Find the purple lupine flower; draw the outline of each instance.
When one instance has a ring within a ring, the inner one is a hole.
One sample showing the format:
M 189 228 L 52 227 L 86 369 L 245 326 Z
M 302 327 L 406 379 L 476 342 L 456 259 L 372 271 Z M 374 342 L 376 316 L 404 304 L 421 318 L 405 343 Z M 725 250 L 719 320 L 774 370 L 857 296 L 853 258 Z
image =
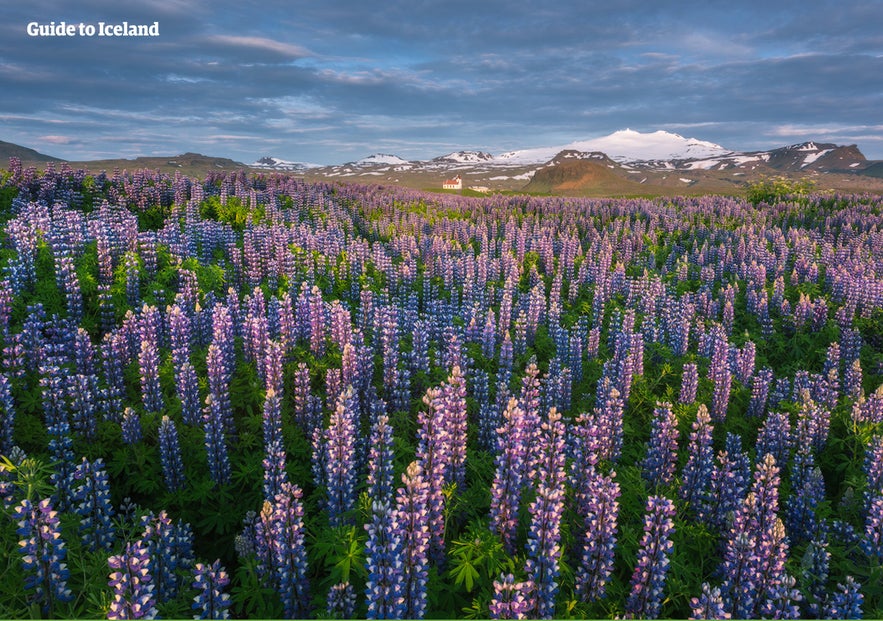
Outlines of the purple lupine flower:
M 874 497 L 883 497 L 883 435 L 874 435 L 870 440 L 867 447 L 864 465 L 864 471 L 866 475 L 866 489 L 864 493 L 864 505 L 863 515 L 866 511 Z
M 722 589 L 727 609 L 735 618 L 756 618 L 770 610 L 778 610 L 783 614 L 791 614 L 794 594 L 790 586 L 791 578 L 785 571 L 784 566 L 788 548 L 784 525 L 777 516 L 778 500 L 779 470 L 772 455 L 768 453 L 758 465 L 752 488 L 736 514 L 725 550 L 722 569 L 725 579 Z
M 366 595 L 368 606 L 367 619 L 390 619 L 403 618 L 404 613 L 402 583 L 404 570 L 401 563 L 402 543 L 396 519 L 397 515 L 387 502 L 375 500 L 372 505 L 372 521 L 364 526 L 368 533 L 366 547 L 366 564 L 368 575 L 366 585 Z
M 724 450 L 718 453 L 717 460 L 711 475 L 710 498 L 711 507 L 700 515 L 700 519 L 715 528 L 720 532 L 724 532 L 729 521 L 741 505 L 748 488 L 751 477 L 751 463 L 747 454 L 742 451 L 741 444 L 741 437 L 732 433 L 728 433 Z
M 142 433 L 140 415 L 130 407 L 126 407 L 122 419 L 121 423 L 122 439 L 125 444 L 133 445 L 139 443 L 142 438 Z
M 350 619 L 354 616 L 356 601 L 356 595 L 350 582 L 344 582 L 332 586 L 328 593 L 326 611 L 330 618 L 335 619 Z
M 759 417 L 765 414 L 771 386 L 774 378 L 772 368 L 766 367 L 758 371 L 751 381 L 751 397 L 746 414 L 753 417 Z
M 49 499 L 43 499 L 35 505 L 27 498 L 14 508 L 13 519 L 17 521 L 18 527 L 15 532 L 22 538 L 18 541 L 19 550 L 22 556 L 22 565 L 25 573 L 24 588 L 28 590 L 35 589 L 33 600 L 40 605 L 43 613 L 51 616 L 55 602 L 68 602 L 74 598 L 66 585 L 69 574 L 65 561 L 66 555 L 65 543 L 61 536 L 58 514 L 53 508 Z
M 519 408 L 517 399 L 511 398 L 503 415 L 504 423 L 498 430 L 498 448 L 495 460 L 496 472 L 491 488 L 490 523 L 491 530 L 498 534 L 505 548 L 510 554 L 514 553 L 514 541 L 518 520 L 518 510 L 521 497 L 525 455 L 528 449 L 523 439 L 523 411 Z
M 530 506 L 531 524 L 528 536 L 525 571 L 536 586 L 537 594 L 536 618 L 551 619 L 555 612 L 555 600 L 558 590 L 559 560 L 561 555 L 560 538 L 560 527 L 564 507 L 565 477 L 564 467 L 565 459 L 564 425 L 561 421 L 561 414 L 554 407 L 548 411 L 548 418 L 541 426 L 536 449 L 538 454 L 536 499 Z
M 756 447 L 756 456 L 759 461 L 765 454 L 772 454 L 777 463 L 787 463 L 791 448 L 791 427 L 788 412 L 769 412 L 766 419 L 759 432 Z
M 172 492 L 182 489 L 185 483 L 184 469 L 177 431 L 175 424 L 169 417 L 164 415 L 161 421 L 159 429 L 159 449 L 164 479 L 167 489 Z
M 394 458 L 393 443 L 393 430 L 386 414 L 380 414 L 372 427 L 368 460 L 368 471 L 367 480 L 369 497 L 379 501 L 391 500 L 393 491 L 394 480 L 393 463 Z
M 342 525 L 343 515 L 355 507 L 356 497 L 355 489 L 356 485 L 355 456 L 353 449 L 356 440 L 358 411 L 354 403 L 353 388 L 349 386 L 338 398 L 335 408 L 331 415 L 328 428 L 325 433 L 326 470 L 325 479 L 328 497 L 328 514 L 332 525 Z
M 698 367 L 696 363 L 692 362 L 686 362 L 683 367 L 682 381 L 679 398 L 679 402 L 685 404 L 691 404 L 695 402 L 698 385 Z
M 109 583 L 114 593 L 107 616 L 108 619 L 122 620 L 127 619 L 151 619 L 156 618 L 157 613 L 151 576 L 148 569 L 149 558 L 147 548 L 139 541 L 127 543 L 123 554 L 108 557 L 108 565 L 111 570 Z
M 642 475 L 651 486 L 668 485 L 673 480 L 675 472 L 677 459 L 678 438 L 677 419 L 669 402 L 657 402 L 651 427 L 650 438 L 646 457 L 642 463 Z
M 682 499 L 694 507 L 694 511 L 700 512 L 707 505 L 713 467 L 714 454 L 712 444 L 712 437 L 713 427 L 708 410 L 704 404 L 700 404 L 697 413 L 697 417 L 692 426 L 692 431 L 689 437 L 688 459 L 682 473 L 682 480 L 679 492 Z
M 647 501 L 643 535 L 638 554 L 638 561 L 631 579 L 631 591 L 625 606 L 626 613 L 634 618 L 658 618 L 663 597 L 663 591 L 669 566 L 669 557 L 673 548 L 671 537 L 674 531 L 675 506 L 671 500 L 662 496 L 650 496 Z
M 306 579 L 307 559 L 304 543 L 303 508 L 301 501 L 302 491 L 298 486 L 288 483 L 272 502 L 265 500 L 257 527 L 260 540 L 266 543 L 268 571 L 275 589 L 282 599 L 285 618 L 303 618 L 307 615 L 309 608 L 308 584 Z
M 50 481 L 57 491 L 52 498 L 59 510 L 66 511 L 71 507 L 74 484 L 73 474 L 75 469 L 73 447 L 73 441 L 71 437 L 70 428 L 67 422 L 62 422 L 48 427 L 47 431 L 50 438 L 48 445 L 53 465 L 53 472 L 50 476 Z
M 809 542 L 802 560 L 802 574 L 803 592 L 806 597 L 803 601 L 804 605 L 803 611 L 806 618 L 824 618 L 828 596 L 829 563 L 831 555 L 828 551 L 828 545 L 827 541 L 814 540 Z
M 286 470 L 286 454 L 280 438 L 265 446 L 265 455 L 262 464 L 264 470 L 263 491 L 265 499 L 271 499 L 281 492 L 284 485 L 288 482 L 288 478 Z
M 719 587 L 710 587 L 708 583 L 702 582 L 702 594 L 698 597 L 692 598 L 690 602 L 692 612 L 689 618 L 697 620 L 730 619 L 731 617 L 730 613 L 726 612 Z
M 325 325 L 325 303 L 322 297 L 322 293 L 318 286 L 313 285 L 310 291 L 309 298 L 309 338 L 311 351 L 317 356 L 323 356 L 325 349 L 325 340 L 326 336 Z
M 855 401 L 859 400 L 863 395 L 863 390 L 862 386 L 863 380 L 863 372 L 860 359 L 856 357 L 846 368 L 843 381 L 844 393 L 849 397 Z
M 230 478 L 231 471 L 224 429 L 223 415 L 219 403 L 211 393 L 206 397 L 206 405 L 203 416 L 203 422 L 205 433 L 205 444 L 210 476 L 216 485 L 226 484 Z
M 190 362 L 186 362 L 181 368 L 178 374 L 177 389 L 178 396 L 181 402 L 182 414 L 182 418 L 185 423 L 194 426 L 199 424 L 201 416 L 200 407 L 200 398 L 198 386 L 198 378 L 194 367 Z
M 421 619 L 425 612 L 427 599 L 428 557 L 430 542 L 428 503 L 429 499 L 429 484 L 425 481 L 420 464 L 415 461 L 410 464 L 402 476 L 403 487 L 398 488 L 394 521 L 397 528 L 395 534 L 400 538 L 402 549 L 401 559 L 402 571 L 402 618 Z
M 141 375 L 141 385 L 145 409 L 149 412 L 160 412 L 163 408 L 163 400 L 159 374 L 159 366 L 160 362 L 158 353 L 159 343 L 159 328 L 161 321 L 160 313 L 156 308 L 145 305 L 142 310 L 140 325 L 140 340 L 138 358 Z
M 711 412 L 712 420 L 723 421 L 726 417 L 729 400 L 732 377 L 729 364 L 729 347 L 725 335 L 718 334 L 714 337 L 711 359 L 709 366 L 709 378 L 714 384 Z
M 98 409 L 97 403 L 99 394 L 97 376 L 93 375 L 76 374 L 67 376 L 67 389 L 70 405 L 70 415 L 72 427 L 75 433 L 88 440 L 94 440 L 97 425 Z
M 206 402 L 207 406 L 210 398 L 213 415 L 218 419 L 221 431 L 230 435 L 235 434 L 235 426 L 233 421 L 232 406 L 230 401 L 229 386 L 231 372 L 226 366 L 224 350 L 214 342 L 208 347 L 206 360 L 208 385 L 209 393 Z
M 824 406 L 816 403 L 811 397 L 809 389 L 800 389 L 798 399 L 800 406 L 795 434 L 797 446 L 809 447 L 820 452 L 824 447 L 827 441 L 830 426 L 831 412 Z
M 428 487 L 427 496 L 427 506 L 431 544 L 431 554 L 434 560 L 440 560 L 444 552 L 444 496 L 445 474 L 449 466 L 449 431 L 446 426 L 444 417 L 445 412 L 441 397 L 442 392 L 440 388 L 429 388 L 423 398 L 426 408 L 418 411 L 418 444 L 416 454 L 423 477 Z
M 72 498 L 75 503 L 74 510 L 81 517 L 79 529 L 84 546 L 91 551 L 110 548 L 114 541 L 115 531 L 112 521 L 114 510 L 110 500 L 110 491 L 108 475 L 103 466 L 103 461 L 100 457 L 91 463 L 84 457 L 74 472 L 74 478 L 77 482 Z
M 156 515 L 148 514 L 142 518 L 143 531 L 139 542 L 146 552 L 145 566 L 152 577 L 152 588 L 158 603 L 163 603 L 175 597 L 179 591 L 180 584 L 176 570 L 188 568 L 191 563 L 189 549 L 192 545 L 192 535 L 189 530 L 189 525 L 175 525 L 164 509 Z
M 814 538 L 822 526 L 816 514 L 817 507 L 825 499 L 825 485 L 821 471 L 815 464 L 814 455 L 809 445 L 801 445 L 795 455 L 791 467 L 791 481 L 792 493 L 786 503 L 786 522 L 790 540 L 792 544 L 797 544 Z
M 529 619 L 536 609 L 535 586 L 531 580 L 516 583 L 513 574 L 500 575 L 500 580 L 493 581 L 494 591 L 489 607 L 490 619 Z
M 194 568 L 192 587 L 198 591 L 191 608 L 197 613 L 193 618 L 200 619 L 229 619 L 230 595 L 221 591 L 231 582 L 219 559 L 210 565 L 201 563 L 197 563 Z
M 863 595 L 860 590 L 860 585 L 856 582 L 852 576 L 846 576 L 845 584 L 838 583 L 837 587 L 838 591 L 833 596 L 826 612 L 827 619 L 861 619 L 863 615 L 862 611 Z
M 869 558 L 874 559 L 877 564 L 883 563 L 883 497 L 877 496 L 870 502 L 865 523 L 865 534 L 861 544 L 861 548 Z
M 584 470 L 578 478 L 581 487 L 576 490 L 577 511 L 582 520 L 582 528 L 577 539 L 579 562 L 575 575 L 576 590 L 583 601 L 590 602 L 604 597 L 607 582 L 613 570 L 619 507 L 620 486 L 615 480 L 615 472 L 605 475 L 599 472 L 590 464 L 580 467 L 575 464 L 575 468 Z
M 448 379 L 441 386 L 439 407 L 443 409 L 442 416 L 445 422 L 449 447 L 447 455 L 448 460 L 445 476 L 446 480 L 455 482 L 462 491 L 465 484 L 465 469 L 467 434 L 467 419 L 466 382 L 459 366 L 454 366 Z
M 599 427 L 599 459 L 617 462 L 620 456 L 623 438 L 623 418 L 624 402 L 619 391 L 607 376 L 603 376 L 598 384 L 596 394 L 596 401 L 599 405 L 594 408 L 595 420 Z
M 5 454 L 12 450 L 14 443 L 14 432 L 16 415 L 15 406 L 9 379 L 6 374 L 0 374 L 0 453 Z

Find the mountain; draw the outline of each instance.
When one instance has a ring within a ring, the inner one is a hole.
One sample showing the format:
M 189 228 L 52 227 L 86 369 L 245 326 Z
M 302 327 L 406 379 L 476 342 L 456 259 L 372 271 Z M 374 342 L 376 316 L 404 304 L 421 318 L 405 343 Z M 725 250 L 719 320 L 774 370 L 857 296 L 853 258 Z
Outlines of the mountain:
M 408 164 L 408 161 L 401 158 L 395 155 L 379 153 L 375 153 L 352 163 L 359 166 L 384 165 L 395 165 Z
M 251 168 L 278 171 L 297 172 L 301 172 L 309 169 L 319 167 L 315 164 L 299 162 L 294 162 L 272 157 L 265 156 L 259 159 L 250 165 Z
M 593 152 L 603 152 L 615 161 L 628 162 L 669 161 L 718 157 L 732 153 L 720 145 L 691 138 L 685 138 L 677 134 L 661 131 L 642 133 L 629 129 L 624 129 L 600 138 L 573 142 L 562 146 L 528 149 L 503 153 L 494 159 L 501 163 L 540 164 L 548 161 L 562 151 Z
M 750 182 L 773 176 L 813 179 L 819 187 L 875 192 L 879 187 L 880 169 L 866 159 L 855 145 L 843 146 L 828 143 L 808 142 L 762 151 L 737 151 L 712 142 L 664 131 L 642 132 L 626 129 L 598 138 L 574 141 L 563 145 L 514 150 L 496 155 L 484 151 L 462 150 L 424 160 L 407 160 L 396 155 L 375 154 L 350 163 L 314 168 L 303 172 L 307 179 L 385 182 L 426 189 L 440 188 L 445 179 L 460 174 L 465 188 L 571 194 L 604 195 L 638 193 L 657 194 L 702 193 L 707 192 L 740 193 Z
M 63 161 L 58 158 L 43 154 L 33 149 L 7 142 L 0 141 L 0 163 L 6 166 L 10 157 L 17 157 L 23 164 L 31 164 L 40 162 L 59 161 Z

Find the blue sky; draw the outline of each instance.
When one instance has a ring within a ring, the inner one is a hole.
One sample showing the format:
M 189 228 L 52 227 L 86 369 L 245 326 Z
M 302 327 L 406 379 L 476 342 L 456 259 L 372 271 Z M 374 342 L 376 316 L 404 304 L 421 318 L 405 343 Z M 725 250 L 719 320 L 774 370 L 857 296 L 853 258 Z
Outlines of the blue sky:
M 0 10 L 0 138 L 68 159 L 165 155 L 193 151 L 251 162 L 263 155 L 323 164 L 350 161 L 377 151 L 419 160 L 466 148 L 499 153 L 511 149 L 553 145 L 605 135 L 627 127 L 641 131 L 666 130 L 747 151 L 811 140 L 857 145 L 871 160 L 883 157 L 883 2 L 658 0 L 653 2 L 574 0 L 513 2 L 496 0 L 266 1 L 260 3 L 192 0 L 35 0 L 29 3 L 5 2 Z M 37 38 L 26 35 L 28 22 L 160 23 L 159 38 Z

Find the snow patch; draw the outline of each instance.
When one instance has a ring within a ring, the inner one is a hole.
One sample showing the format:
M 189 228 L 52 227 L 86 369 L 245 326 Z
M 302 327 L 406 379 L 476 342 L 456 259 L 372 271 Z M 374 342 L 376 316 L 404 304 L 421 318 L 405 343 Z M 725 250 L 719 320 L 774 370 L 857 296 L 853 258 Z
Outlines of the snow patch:
M 816 153 L 810 154 L 805 157 L 801 168 L 805 167 L 819 159 L 819 158 L 832 151 L 832 149 L 826 149 Z

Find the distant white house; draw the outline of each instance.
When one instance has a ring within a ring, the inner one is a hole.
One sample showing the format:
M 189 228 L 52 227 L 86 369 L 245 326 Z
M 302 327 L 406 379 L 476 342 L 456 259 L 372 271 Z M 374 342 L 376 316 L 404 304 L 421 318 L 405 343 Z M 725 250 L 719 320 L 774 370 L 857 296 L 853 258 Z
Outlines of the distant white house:
M 461 190 L 463 186 L 461 177 L 458 175 L 452 179 L 448 179 L 444 181 L 443 185 L 443 189 L 457 190 Z

